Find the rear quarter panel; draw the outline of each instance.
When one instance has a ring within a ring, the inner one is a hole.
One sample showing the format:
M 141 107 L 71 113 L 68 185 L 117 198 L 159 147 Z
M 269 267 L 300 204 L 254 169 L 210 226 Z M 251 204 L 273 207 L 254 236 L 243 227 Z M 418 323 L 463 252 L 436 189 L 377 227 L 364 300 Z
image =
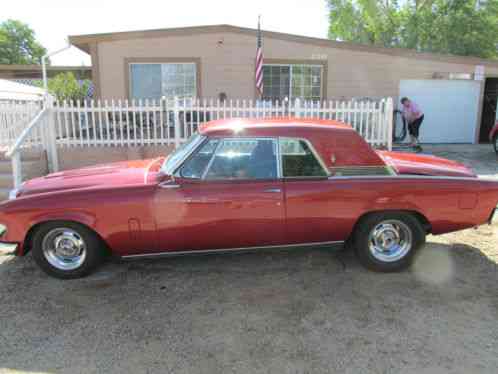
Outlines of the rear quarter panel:
M 370 212 L 393 210 L 407 210 L 417 212 L 428 219 L 433 234 L 442 234 L 467 228 L 486 223 L 492 210 L 498 202 L 498 183 L 493 181 L 485 181 L 474 178 L 441 178 L 412 176 L 408 177 L 393 176 L 389 177 L 334 177 L 321 181 L 286 181 L 287 231 L 295 242 L 303 241 L 310 229 L 321 236 L 315 239 L 316 241 L 343 240 L 349 237 L 359 217 Z

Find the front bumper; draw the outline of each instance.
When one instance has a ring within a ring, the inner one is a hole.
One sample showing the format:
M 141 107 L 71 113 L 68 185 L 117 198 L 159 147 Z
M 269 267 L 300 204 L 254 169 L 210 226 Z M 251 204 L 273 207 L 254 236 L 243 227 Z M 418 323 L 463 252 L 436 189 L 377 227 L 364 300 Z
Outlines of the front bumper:
M 0 242 L 0 254 L 12 254 L 17 255 L 18 249 L 19 248 L 18 244 L 14 243 L 8 243 Z

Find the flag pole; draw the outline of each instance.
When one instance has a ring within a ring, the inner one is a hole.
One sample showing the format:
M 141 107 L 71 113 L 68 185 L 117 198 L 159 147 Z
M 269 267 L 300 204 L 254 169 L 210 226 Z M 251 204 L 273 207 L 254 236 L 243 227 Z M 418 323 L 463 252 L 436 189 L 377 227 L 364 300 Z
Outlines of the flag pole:
M 260 28 L 261 22 L 261 15 L 258 15 L 257 45 L 256 60 L 255 69 L 255 84 L 257 92 L 257 97 L 262 100 L 263 94 L 263 56 L 262 43 L 261 26 Z

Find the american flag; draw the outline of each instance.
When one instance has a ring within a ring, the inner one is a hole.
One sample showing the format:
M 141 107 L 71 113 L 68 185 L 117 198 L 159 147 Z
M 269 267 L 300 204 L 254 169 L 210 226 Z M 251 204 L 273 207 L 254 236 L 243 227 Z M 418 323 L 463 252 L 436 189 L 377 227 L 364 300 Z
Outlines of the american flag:
M 262 43 L 262 39 L 260 25 L 260 20 L 258 17 L 258 24 L 257 43 L 256 62 L 255 79 L 256 87 L 258 91 L 260 96 L 263 94 L 263 58 Z

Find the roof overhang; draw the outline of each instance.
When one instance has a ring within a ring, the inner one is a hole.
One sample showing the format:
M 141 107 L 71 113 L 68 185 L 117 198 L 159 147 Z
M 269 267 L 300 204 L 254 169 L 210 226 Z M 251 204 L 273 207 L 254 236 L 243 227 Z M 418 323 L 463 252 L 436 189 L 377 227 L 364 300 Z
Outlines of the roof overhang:
M 498 67 L 498 61 L 467 56 L 458 56 L 454 55 L 420 52 L 411 49 L 397 48 L 390 48 L 338 41 L 327 39 L 304 36 L 271 31 L 262 31 L 263 38 L 268 38 L 339 49 L 372 53 L 419 59 L 432 60 L 451 63 L 473 65 L 483 65 L 487 66 Z M 174 28 L 142 30 L 96 34 L 78 35 L 73 35 L 69 36 L 69 42 L 78 48 L 90 54 L 90 46 L 97 43 L 131 39 L 158 38 L 174 36 L 179 36 L 192 35 L 204 33 L 223 33 L 228 32 L 257 36 L 257 29 L 246 28 L 223 24 L 219 25 L 214 25 Z

